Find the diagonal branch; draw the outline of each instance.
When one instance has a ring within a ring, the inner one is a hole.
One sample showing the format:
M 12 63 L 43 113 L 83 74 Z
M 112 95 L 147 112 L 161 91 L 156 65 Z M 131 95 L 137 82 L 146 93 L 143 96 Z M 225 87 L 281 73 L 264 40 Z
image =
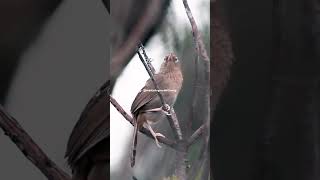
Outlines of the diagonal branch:
M 56 165 L 40 148 L 33 140 L 24 130 L 16 120 L 6 112 L 0 104 L 0 126 L 8 137 L 9 135 L 10 139 L 11 139 L 25 156 L 50 180 L 71 180 L 70 176 Z
M 203 136 L 206 126 L 205 124 L 202 124 L 189 138 L 187 141 L 187 145 L 188 147 L 194 143 L 199 137 L 201 137 L 202 134 Z
M 111 86 L 111 91 L 115 83 L 116 78 L 120 75 L 124 68 L 129 62 L 132 56 L 134 55 L 136 46 L 140 41 L 145 42 L 147 39 L 146 35 L 152 31 L 152 29 L 156 27 L 159 23 L 164 13 L 163 10 L 168 2 L 160 0 L 152 0 L 147 3 L 146 7 L 143 12 L 136 24 L 132 27 L 130 32 L 124 42 L 113 52 L 112 59 L 110 64 Z
M 142 51 L 143 56 L 145 60 L 147 63 L 147 64 L 151 71 L 153 75 L 155 74 L 155 70 L 151 63 L 151 58 L 148 57 L 144 48 L 143 44 L 141 43 L 140 42 L 139 47 Z M 138 52 L 139 54 L 139 51 Z
M 134 125 L 134 119 L 127 113 L 126 112 L 118 103 L 111 95 L 109 95 L 110 99 L 110 101 L 112 104 L 123 116 L 131 125 Z M 174 149 L 176 148 L 176 142 L 171 140 L 170 139 L 161 137 L 157 137 L 157 138 L 161 144 L 162 143 Z M 140 129 L 140 133 L 141 132 L 147 136 L 153 139 L 153 137 L 149 130 L 143 127 Z

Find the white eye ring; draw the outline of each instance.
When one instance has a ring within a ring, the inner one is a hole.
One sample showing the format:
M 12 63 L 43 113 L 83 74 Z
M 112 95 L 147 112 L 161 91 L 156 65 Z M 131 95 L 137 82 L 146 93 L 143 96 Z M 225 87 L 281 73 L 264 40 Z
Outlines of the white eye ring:
M 179 59 L 178 58 L 173 62 L 178 63 L 179 61 Z

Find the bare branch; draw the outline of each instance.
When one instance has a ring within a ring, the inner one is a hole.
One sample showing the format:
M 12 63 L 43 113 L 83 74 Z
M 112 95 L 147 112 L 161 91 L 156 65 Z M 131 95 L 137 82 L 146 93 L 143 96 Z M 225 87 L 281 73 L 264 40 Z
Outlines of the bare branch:
M 187 0 L 182 0 L 186 11 L 186 13 L 190 22 L 192 29 L 194 39 L 196 43 L 196 49 L 198 53 L 202 56 L 205 61 L 210 62 L 210 60 L 206 50 L 200 33 L 197 27 L 197 25 L 195 21 L 190 8 L 188 4 Z
M 139 47 L 142 51 L 142 53 L 146 62 L 147 62 L 148 66 L 150 69 L 153 75 L 155 74 L 155 70 L 151 63 L 151 59 L 147 56 L 146 52 L 142 43 L 140 43 Z
M 6 135 L 10 137 L 10 138 L 16 145 L 25 156 L 50 180 L 71 180 L 70 176 L 56 165 L 53 161 L 48 158 L 48 157 L 33 140 L 24 130 L 16 120 L 7 113 L 0 104 L 0 126 L 4 131 Z
M 205 70 L 205 84 L 209 86 L 206 89 L 206 95 L 204 99 L 205 101 L 204 106 L 207 107 L 207 117 L 205 117 L 206 120 L 204 125 L 209 133 L 210 114 L 210 103 L 209 101 L 211 92 L 210 91 L 209 87 L 210 81 L 209 82 L 210 72 L 210 60 L 204 45 L 204 43 L 200 33 L 197 27 L 197 25 L 193 16 L 190 8 L 188 4 L 187 0 L 182 0 L 185 8 L 186 13 L 192 28 L 193 36 L 195 38 L 193 38 L 196 44 L 196 50 L 199 55 L 201 55 L 204 61 L 205 65 L 204 64 Z
M 194 63 L 194 74 L 193 85 L 192 96 L 192 100 L 189 112 L 190 115 L 188 121 L 189 119 L 190 126 L 188 126 L 188 131 L 190 131 L 192 130 L 191 126 L 193 121 L 195 120 L 197 116 L 196 115 L 197 111 L 196 110 L 198 100 L 199 92 L 199 67 L 198 69 L 199 54 L 196 54 L 195 60 Z
M 204 102 L 205 100 L 204 106 L 207 107 L 207 111 L 206 116 L 204 122 L 204 124 L 199 128 L 194 133 L 188 140 L 187 144 L 189 146 L 197 140 L 201 135 L 206 137 L 205 138 L 205 147 L 209 146 L 208 145 L 209 135 L 210 128 L 209 130 L 210 118 L 210 103 L 209 101 L 211 93 L 210 88 L 210 80 L 209 82 L 210 76 L 210 60 L 207 51 L 206 51 L 204 43 L 200 33 L 197 27 L 197 25 L 193 16 L 190 8 L 188 4 L 187 0 L 182 0 L 185 8 L 186 13 L 192 28 L 194 42 L 195 42 L 196 46 L 195 46 L 197 54 L 201 56 L 203 59 L 205 70 L 205 75 L 204 80 L 205 80 L 204 84 L 207 86 L 206 89 L 206 95 L 204 98 Z M 195 102 L 192 103 L 195 104 Z
M 134 125 L 134 119 L 127 113 L 126 112 L 119 104 L 111 95 L 109 95 L 110 99 L 110 101 L 112 104 L 123 116 L 131 125 Z M 162 143 L 174 149 L 176 149 L 176 142 L 171 140 L 167 138 L 157 137 L 157 138 L 161 144 Z M 140 129 L 140 133 L 141 132 L 147 136 L 153 139 L 153 137 L 149 130 L 143 127 Z
M 204 130 L 205 132 L 206 125 L 204 124 L 200 126 L 192 135 L 187 141 L 187 146 L 189 146 L 193 144 L 202 134 L 203 136 Z

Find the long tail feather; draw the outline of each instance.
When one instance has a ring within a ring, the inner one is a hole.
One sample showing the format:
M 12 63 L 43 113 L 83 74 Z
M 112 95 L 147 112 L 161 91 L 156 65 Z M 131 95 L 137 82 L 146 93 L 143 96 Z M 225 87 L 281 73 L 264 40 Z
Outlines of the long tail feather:
M 132 149 L 131 162 L 131 166 L 132 168 L 135 164 L 136 149 L 137 145 L 137 141 L 138 127 L 137 121 L 135 121 L 134 127 L 134 131 L 132 145 Z

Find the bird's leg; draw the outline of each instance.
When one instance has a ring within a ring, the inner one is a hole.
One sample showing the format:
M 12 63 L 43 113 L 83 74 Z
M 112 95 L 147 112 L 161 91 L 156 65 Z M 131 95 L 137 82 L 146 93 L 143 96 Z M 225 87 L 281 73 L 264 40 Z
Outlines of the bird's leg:
M 160 149 L 161 147 L 157 138 L 158 136 L 161 137 L 165 138 L 165 136 L 163 134 L 154 132 L 154 131 L 151 126 L 148 122 L 146 122 L 147 126 L 147 127 L 151 133 L 155 140 L 156 144 Z
M 160 108 L 155 108 L 142 111 L 143 112 L 156 112 L 163 111 L 162 107 L 158 107 Z
M 167 104 L 166 103 L 164 107 L 162 106 L 158 108 L 149 109 L 142 112 L 157 112 L 161 111 L 165 113 L 167 115 L 171 115 L 169 111 L 170 111 L 171 107 Z

